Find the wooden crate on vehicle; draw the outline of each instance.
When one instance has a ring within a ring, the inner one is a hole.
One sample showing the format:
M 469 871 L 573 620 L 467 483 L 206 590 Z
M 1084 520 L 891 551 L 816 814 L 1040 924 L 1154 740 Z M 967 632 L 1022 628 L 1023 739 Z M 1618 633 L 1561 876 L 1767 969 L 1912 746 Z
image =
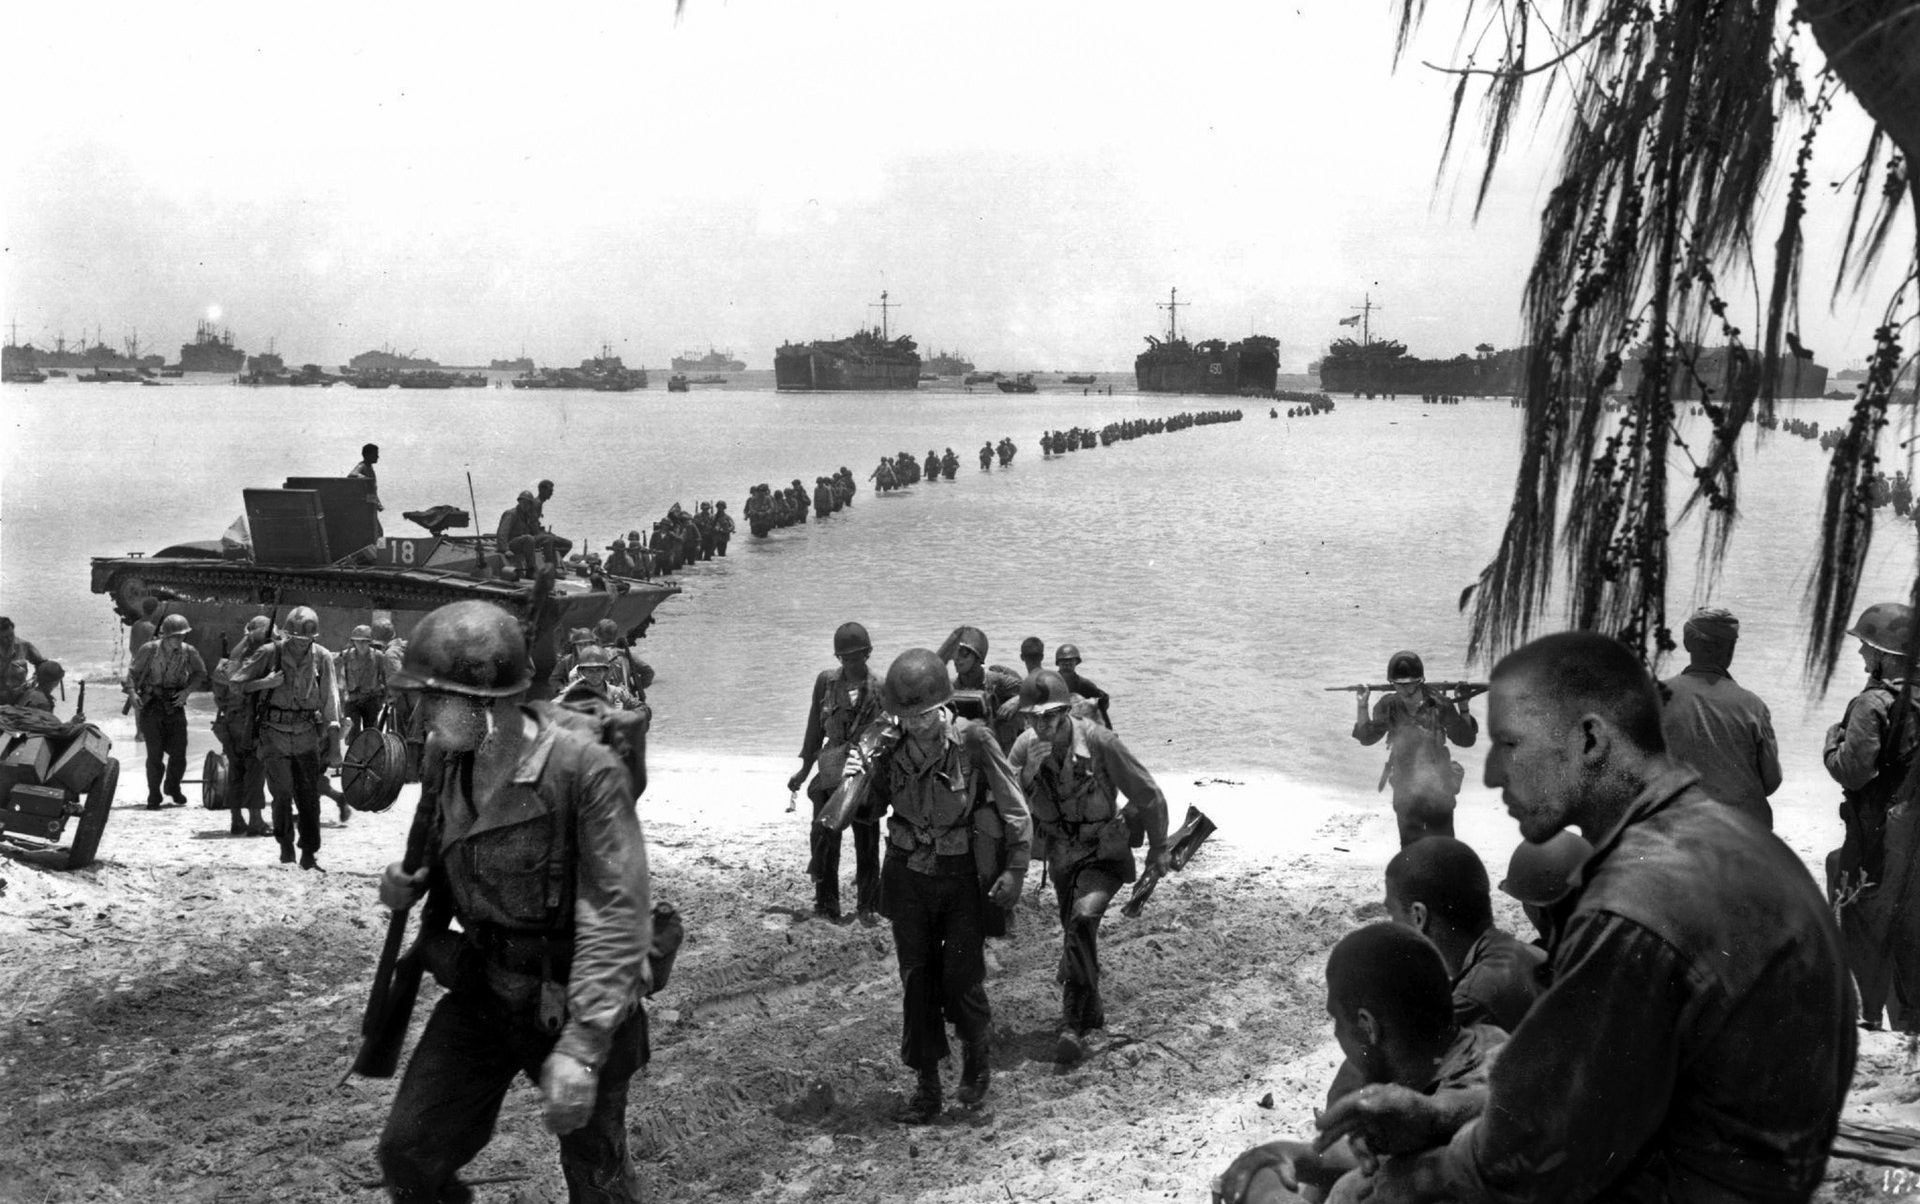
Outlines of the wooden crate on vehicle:
M 69 813 L 68 794 L 59 787 L 35 785 L 18 785 L 13 788 L 0 805 L 0 832 L 53 842 L 59 838 Z
M 83 794 L 93 786 L 104 770 L 111 751 L 111 743 L 103 732 L 90 725 L 80 730 L 55 757 L 44 780 L 76 794 Z

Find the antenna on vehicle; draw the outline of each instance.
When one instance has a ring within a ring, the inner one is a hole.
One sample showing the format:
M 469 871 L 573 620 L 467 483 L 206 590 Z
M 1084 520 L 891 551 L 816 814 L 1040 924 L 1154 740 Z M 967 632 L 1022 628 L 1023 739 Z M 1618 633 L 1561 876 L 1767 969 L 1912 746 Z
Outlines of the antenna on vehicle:
M 470 469 L 466 473 L 470 497 L 470 507 L 473 514 L 473 521 L 478 531 L 480 520 Z M 484 564 L 484 556 L 481 551 L 479 543 L 475 542 L 476 564 Z

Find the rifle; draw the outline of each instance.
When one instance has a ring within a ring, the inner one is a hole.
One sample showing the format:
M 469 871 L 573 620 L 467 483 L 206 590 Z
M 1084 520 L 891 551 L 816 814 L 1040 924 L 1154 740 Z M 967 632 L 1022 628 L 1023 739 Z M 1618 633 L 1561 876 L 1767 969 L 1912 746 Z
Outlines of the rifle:
M 1421 684 L 1437 691 L 1455 693 L 1460 701 L 1466 701 L 1489 690 L 1489 683 L 1458 680 L 1445 681 L 1425 681 Z M 1394 691 L 1396 687 L 1391 683 L 1381 684 L 1363 684 L 1323 687 L 1323 692 L 1351 692 L 1362 695 L 1371 692 L 1385 693 Z
M 844 830 L 863 809 L 872 776 L 904 737 L 904 729 L 896 722 L 883 718 L 868 725 L 861 733 L 856 743 L 858 762 L 866 767 L 862 772 L 846 774 L 821 812 L 817 822 L 822 826 L 836 832 Z M 851 755 L 848 764 L 855 763 Z
M 1190 805 L 1183 824 L 1169 837 L 1169 872 L 1181 871 L 1205 841 L 1216 829 L 1216 825 L 1195 807 Z M 1140 878 L 1122 909 L 1122 914 L 1130 918 L 1137 917 L 1154 892 L 1162 874 L 1150 868 Z
M 411 908 L 396 910 L 391 916 L 361 1026 L 362 1042 L 356 1058 L 341 1081 L 354 1074 L 370 1078 L 390 1078 L 396 1070 L 414 1008 L 425 963 L 422 950 L 433 936 L 445 931 L 451 918 L 451 906 L 443 901 L 446 891 L 430 891 L 423 910 L 419 936 L 404 956 L 401 952 Z M 420 817 L 410 831 L 402 868 L 410 874 L 422 868 L 437 834 L 434 814 Z

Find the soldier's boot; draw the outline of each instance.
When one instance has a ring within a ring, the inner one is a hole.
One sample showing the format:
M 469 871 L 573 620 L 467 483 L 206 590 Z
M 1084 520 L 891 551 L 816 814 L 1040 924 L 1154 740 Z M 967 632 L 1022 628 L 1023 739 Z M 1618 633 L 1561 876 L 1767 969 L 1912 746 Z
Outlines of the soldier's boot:
M 989 1036 L 983 1035 L 978 1040 L 965 1042 L 963 1046 L 963 1058 L 961 1080 L 957 1098 L 962 1105 L 976 1106 L 983 1101 L 989 1090 L 991 1079 L 991 1041 Z
M 230 809 L 230 835 L 243 836 L 247 834 L 247 824 L 245 814 L 242 808 L 236 806 Z
M 841 917 L 838 881 L 823 879 L 816 883 L 813 915 L 818 918 L 837 922 Z
M 1055 1056 L 1058 1063 L 1068 1065 L 1076 1063 L 1086 1055 L 1086 1046 L 1080 1034 L 1070 1025 L 1062 1025 L 1056 1043 Z
M 942 1087 L 938 1069 L 920 1071 L 916 1090 L 895 1117 L 902 1124 L 919 1125 L 932 1123 L 939 1117 L 942 1107 Z

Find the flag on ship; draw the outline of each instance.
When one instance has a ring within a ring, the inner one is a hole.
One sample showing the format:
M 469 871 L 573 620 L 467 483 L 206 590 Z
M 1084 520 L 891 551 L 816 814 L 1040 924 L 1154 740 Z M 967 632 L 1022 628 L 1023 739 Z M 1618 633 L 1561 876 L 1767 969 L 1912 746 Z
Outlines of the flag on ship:
M 1361 315 L 1356 314 L 1339 320 L 1338 324 L 1342 326 L 1351 326 L 1360 324 Z

